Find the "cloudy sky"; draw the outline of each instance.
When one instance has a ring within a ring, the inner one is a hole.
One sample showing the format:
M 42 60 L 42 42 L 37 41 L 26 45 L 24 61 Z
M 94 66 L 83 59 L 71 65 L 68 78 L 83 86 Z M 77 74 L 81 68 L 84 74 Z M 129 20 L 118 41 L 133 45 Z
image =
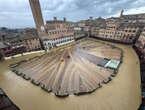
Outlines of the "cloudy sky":
M 114 16 L 119 16 L 120 11 L 123 9 L 125 10 L 125 14 L 144 13 L 145 13 L 145 0 L 40 0 L 42 10 L 44 19 L 45 21 L 49 19 L 53 19 L 53 16 L 57 16 L 58 18 L 59 19 L 63 19 L 61 18 L 65 17 L 70 21 L 77 21 L 82 19 L 86 19 L 90 16 L 92 16 L 95 18 L 101 16 L 105 18 L 107 17 Z M 18 28 L 31 27 L 35 27 L 35 26 L 32 15 L 28 0 L 0 0 L 0 27 Z

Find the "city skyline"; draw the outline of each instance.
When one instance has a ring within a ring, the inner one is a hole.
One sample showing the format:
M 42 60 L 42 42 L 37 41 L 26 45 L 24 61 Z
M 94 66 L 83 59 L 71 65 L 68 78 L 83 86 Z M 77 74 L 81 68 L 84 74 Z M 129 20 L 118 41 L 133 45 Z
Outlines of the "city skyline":
M 60 110 L 106 110 L 141 110 L 145 109 L 145 30 L 145 0 L 84 0 L 33 0 L 9 0 L 1 1 L 0 2 L 0 73 L 0 110 Z
M 96 1 L 92 1 L 88 0 L 84 2 L 84 0 L 82 3 L 82 0 L 76 1 L 78 0 L 55 0 L 51 1 L 47 0 L 48 1 L 42 0 L 40 2 L 44 19 L 44 21 L 48 20 L 52 20 L 54 16 L 57 16 L 58 19 L 63 19 L 63 17 L 65 17 L 70 21 L 75 21 L 84 20 L 89 18 L 89 16 L 96 18 L 100 16 L 104 17 L 104 18 L 113 16 L 117 16 L 119 17 L 120 12 L 123 8 L 125 10 L 124 14 L 130 14 L 143 13 L 145 8 L 144 5 L 145 5 L 145 1 L 141 0 L 136 1 L 138 0 L 130 1 L 132 0 L 120 1 L 122 0 L 116 1 L 112 0 L 106 1 L 102 0 Z M 35 27 L 35 23 L 34 23 L 31 11 L 28 0 L 12 0 L 10 1 L 6 0 L 4 1 L 0 1 L 0 16 L 1 14 L 0 21 L 0 27 L 16 28 Z M 17 2 L 17 6 L 16 4 Z

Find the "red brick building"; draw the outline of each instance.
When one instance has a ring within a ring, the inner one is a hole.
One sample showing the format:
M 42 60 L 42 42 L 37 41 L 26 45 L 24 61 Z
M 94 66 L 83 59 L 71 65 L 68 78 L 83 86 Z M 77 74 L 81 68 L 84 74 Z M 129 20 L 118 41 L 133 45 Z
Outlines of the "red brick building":
M 41 46 L 40 41 L 38 37 L 39 36 L 35 36 L 32 34 L 27 33 L 26 35 L 26 33 L 23 35 L 22 36 L 20 39 L 23 43 L 23 44 L 25 47 L 27 52 L 34 51 L 41 50 Z
M 41 39 L 43 42 L 45 49 L 49 49 L 54 47 L 57 46 L 58 46 L 69 43 L 73 41 L 74 41 L 74 31 L 71 23 L 66 21 L 66 18 L 63 19 L 65 20 L 57 20 L 56 16 L 55 18 L 54 16 L 54 20 L 47 21 L 45 27 L 46 35 L 41 37 Z
M 118 17 L 114 18 L 114 17 L 106 19 L 106 25 L 105 27 L 101 27 L 97 28 L 99 27 L 92 28 L 91 32 L 91 36 L 106 40 L 109 40 L 110 41 L 123 43 L 130 44 L 134 43 L 137 40 L 142 29 L 145 25 L 145 21 L 143 20 L 145 16 L 145 14 L 129 15 L 123 15 L 123 10 L 120 15 L 120 17 Z
M 26 52 L 26 49 L 22 42 L 16 41 L 18 42 L 13 42 L 15 41 L 11 42 L 13 41 L 9 42 L 1 42 L 0 52 L 1 50 L 0 54 L 1 53 L 3 57 L 8 57 L 13 56 L 18 54 L 22 54 L 22 53 Z
M 44 24 L 43 18 L 42 16 L 41 9 L 40 5 L 39 0 L 29 0 L 30 2 L 30 4 L 32 12 L 34 19 L 37 29 L 40 40 L 43 42 L 43 47 L 46 49 L 50 49 L 56 46 L 59 46 L 74 41 L 74 32 L 72 26 L 71 28 L 71 23 L 66 21 L 66 18 L 63 19 L 65 20 L 57 20 L 56 16 L 55 18 L 54 16 L 54 20 L 51 21 L 51 20 L 46 21 L 46 24 Z
M 5 54 L 5 49 L 8 47 L 2 42 L 0 42 L 0 60 L 2 60 L 4 58 Z
M 135 44 L 136 50 L 139 55 L 139 56 L 142 62 L 143 60 L 145 63 L 145 28 L 144 28 L 139 38 Z

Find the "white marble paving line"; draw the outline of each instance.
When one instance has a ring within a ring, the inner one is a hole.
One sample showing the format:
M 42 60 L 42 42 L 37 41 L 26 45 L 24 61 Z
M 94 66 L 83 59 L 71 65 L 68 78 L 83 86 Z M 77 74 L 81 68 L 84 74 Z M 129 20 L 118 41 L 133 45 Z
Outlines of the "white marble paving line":
M 5 60 L 7 60 L 18 57 L 28 55 L 36 53 L 44 53 L 46 51 L 42 50 L 41 51 L 37 51 L 29 52 L 24 53 L 15 55 L 13 56 L 8 57 L 4 57 Z

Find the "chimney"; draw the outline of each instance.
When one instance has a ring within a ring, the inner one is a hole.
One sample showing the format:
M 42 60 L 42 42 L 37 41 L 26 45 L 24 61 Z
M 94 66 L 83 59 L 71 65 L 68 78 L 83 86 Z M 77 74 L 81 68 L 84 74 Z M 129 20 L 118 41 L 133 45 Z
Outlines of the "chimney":
M 57 17 L 54 17 L 54 21 L 57 21 Z
M 66 22 L 66 18 L 64 16 L 63 20 L 64 18 L 64 22 Z

